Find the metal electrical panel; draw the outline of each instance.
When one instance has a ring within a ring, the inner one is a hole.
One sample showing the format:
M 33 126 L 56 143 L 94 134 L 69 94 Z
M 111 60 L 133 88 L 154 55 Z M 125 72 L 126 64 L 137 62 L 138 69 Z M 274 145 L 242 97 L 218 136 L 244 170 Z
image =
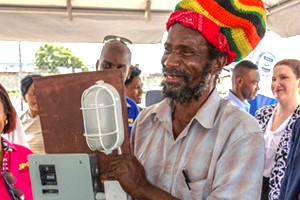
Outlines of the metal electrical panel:
M 29 163 L 30 177 L 31 179 L 33 195 L 35 200 L 94 200 L 97 192 L 100 192 L 100 184 L 97 155 L 79 154 L 46 154 L 44 155 L 34 154 L 28 156 Z

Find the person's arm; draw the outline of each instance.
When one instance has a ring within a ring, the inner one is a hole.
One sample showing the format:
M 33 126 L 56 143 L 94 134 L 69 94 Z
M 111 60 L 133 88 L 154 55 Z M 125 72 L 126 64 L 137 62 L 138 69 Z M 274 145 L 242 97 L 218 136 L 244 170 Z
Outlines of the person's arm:
M 173 200 L 177 199 L 170 194 L 163 190 L 162 190 L 148 182 L 146 178 L 144 169 L 140 162 L 136 158 L 134 155 L 129 154 L 119 155 L 114 158 L 111 162 L 107 173 L 106 178 L 110 179 L 114 179 L 118 180 L 122 188 L 126 192 L 132 197 L 136 199 L 143 200 L 155 200 L 160 199 L 169 200 Z

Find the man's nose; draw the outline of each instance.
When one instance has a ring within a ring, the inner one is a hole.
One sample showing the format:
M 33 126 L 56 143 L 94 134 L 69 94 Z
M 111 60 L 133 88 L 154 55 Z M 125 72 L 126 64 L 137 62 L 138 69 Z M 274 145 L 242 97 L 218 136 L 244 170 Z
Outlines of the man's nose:
M 143 89 L 141 87 L 139 90 L 140 93 L 143 93 Z

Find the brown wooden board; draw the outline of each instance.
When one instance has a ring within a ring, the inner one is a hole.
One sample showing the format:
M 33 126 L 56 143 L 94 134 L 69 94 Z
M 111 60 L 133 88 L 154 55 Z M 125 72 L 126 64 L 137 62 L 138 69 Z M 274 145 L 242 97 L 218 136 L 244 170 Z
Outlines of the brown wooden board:
M 121 72 L 120 70 L 104 70 L 106 71 L 87 72 L 49 76 L 38 78 L 33 78 L 39 110 L 42 129 L 46 153 L 78 153 L 97 154 L 98 156 L 100 175 L 104 174 L 108 167 L 109 162 L 117 153 L 115 150 L 111 155 L 106 155 L 101 152 L 90 150 L 83 135 L 84 131 L 83 119 L 81 109 L 81 96 L 84 90 L 95 84 L 96 81 L 101 80 L 114 86 L 120 94 L 122 105 L 123 120 L 125 135 L 124 141 L 121 147 L 123 153 L 130 153 L 129 138 L 129 133 L 127 115 L 127 105 L 125 99 L 125 95 Z M 100 191 L 103 191 L 103 184 Z

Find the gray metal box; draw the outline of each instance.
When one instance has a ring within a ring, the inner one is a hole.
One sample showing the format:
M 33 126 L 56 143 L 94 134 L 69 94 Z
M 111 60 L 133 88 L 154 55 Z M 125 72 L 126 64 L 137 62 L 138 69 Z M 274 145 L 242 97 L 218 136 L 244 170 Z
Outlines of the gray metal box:
M 79 154 L 44 154 L 46 155 L 33 154 L 28 157 L 29 163 L 30 176 L 32 185 L 33 195 L 35 200 L 94 200 L 97 193 L 100 189 L 99 173 L 97 155 Z

